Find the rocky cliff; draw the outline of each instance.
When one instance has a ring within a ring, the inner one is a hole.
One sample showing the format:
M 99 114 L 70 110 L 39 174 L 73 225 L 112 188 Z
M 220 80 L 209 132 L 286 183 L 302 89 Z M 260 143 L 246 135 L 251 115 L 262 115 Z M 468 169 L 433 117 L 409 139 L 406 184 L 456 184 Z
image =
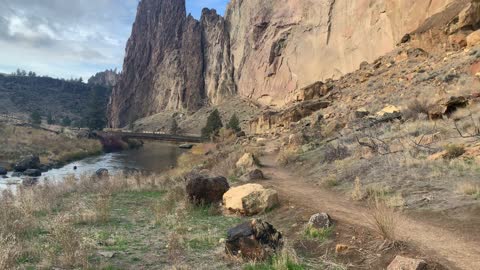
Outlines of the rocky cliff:
M 122 76 L 111 98 L 109 116 L 111 127 L 123 126 L 137 119 L 165 111 L 195 111 L 207 104 L 219 104 L 237 93 L 264 105 L 281 107 L 295 99 L 298 91 L 311 84 L 329 78 L 337 78 L 357 69 L 363 61 L 369 62 L 391 51 L 402 39 L 409 40 L 407 33 L 418 36 L 418 40 L 425 40 L 424 36 L 430 37 L 448 34 L 477 27 L 479 17 L 479 0 L 432 0 L 428 1 L 406 0 L 232 0 L 229 4 L 224 19 L 213 10 L 204 9 L 200 22 L 185 14 L 185 0 L 142 0 L 139 5 L 137 16 L 127 48 Z

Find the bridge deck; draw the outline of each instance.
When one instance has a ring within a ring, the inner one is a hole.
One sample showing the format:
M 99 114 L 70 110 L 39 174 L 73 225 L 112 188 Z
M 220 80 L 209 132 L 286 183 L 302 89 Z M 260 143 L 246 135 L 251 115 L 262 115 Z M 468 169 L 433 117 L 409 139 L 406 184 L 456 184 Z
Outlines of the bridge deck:
M 199 143 L 203 141 L 203 138 L 199 137 L 191 136 L 173 135 L 167 134 L 145 133 L 140 133 L 120 132 L 98 132 L 97 134 L 101 136 L 104 135 L 109 135 L 118 136 L 124 138 L 144 139 L 155 140 L 167 141 L 174 142 L 182 142 L 195 143 Z

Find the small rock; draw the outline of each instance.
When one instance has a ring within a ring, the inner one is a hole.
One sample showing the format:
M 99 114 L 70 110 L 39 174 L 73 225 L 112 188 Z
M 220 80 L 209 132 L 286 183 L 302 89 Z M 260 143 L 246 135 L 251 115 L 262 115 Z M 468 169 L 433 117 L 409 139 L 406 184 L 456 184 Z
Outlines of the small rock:
M 98 178 L 105 178 L 109 176 L 109 172 L 108 169 L 102 168 L 100 169 L 98 169 L 95 174 Z
M 354 113 L 355 118 L 360 119 L 365 117 L 369 115 L 370 113 L 367 109 L 363 108 L 358 108 L 360 109 L 357 109 Z
M 270 189 L 266 189 L 262 186 L 258 184 L 249 184 L 233 188 L 226 192 L 223 196 L 223 203 L 225 208 L 230 211 L 246 215 L 253 215 L 265 212 L 273 208 L 279 204 L 278 194 L 276 190 Z
M 224 194 L 228 191 L 230 187 L 228 183 L 226 178 L 220 177 L 210 178 L 202 175 L 193 176 L 187 180 L 186 191 L 190 201 L 197 203 L 203 203 L 210 204 L 218 202 L 222 200 Z
M 383 117 L 384 116 L 388 114 L 394 114 L 399 113 L 401 112 L 400 108 L 397 107 L 392 105 L 387 105 L 389 106 L 384 107 L 381 111 L 377 112 L 377 116 Z
M 40 177 L 42 173 L 39 169 L 26 169 L 28 170 L 24 171 L 24 175 L 32 177 Z
M 266 259 L 274 254 L 283 247 L 283 243 L 282 234 L 275 229 L 272 225 L 259 219 L 255 219 L 251 221 L 243 223 L 227 231 L 227 238 L 225 246 L 225 250 L 227 254 L 237 256 L 256 261 L 261 261 Z
M 239 138 L 247 136 L 245 135 L 247 134 L 243 131 L 239 131 L 241 132 L 236 133 L 236 136 Z
M 1 167 L 0 168 L 0 175 L 6 175 L 7 174 L 7 170 L 5 168 Z
M 308 223 L 308 226 L 318 229 L 324 229 L 328 228 L 332 226 L 332 222 L 330 216 L 326 213 L 318 213 L 311 216 Z
M 401 42 L 402 43 L 406 43 L 410 41 L 411 40 L 411 36 L 410 34 L 406 34 L 402 37 Z
M 102 251 L 98 252 L 99 255 L 106 258 L 110 258 L 109 259 L 114 257 L 116 254 L 115 252 L 107 251 Z
M 184 149 L 191 149 L 195 146 L 192 144 L 183 144 L 179 146 L 179 148 Z
M 263 173 L 260 169 L 254 169 L 248 173 L 248 176 L 249 180 L 253 181 L 258 180 L 264 180 L 265 178 L 264 174 Z
M 14 177 L 19 177 L 23 176 L 23 173 L 19 172 L 13 172 L 11 176 Z
M 341 244 L 337 244 L 335 249 L 336 253 L 342 253 L 348 250 L 349 248 L 349 246 L 347 245 Z
M 387 270 L 421 270 L 425 269 L 427 265 L 425 261 L 417 259 L 413 259 L 400 256 L 396 256 L 396 257 L 391 263 L 388 267 Z

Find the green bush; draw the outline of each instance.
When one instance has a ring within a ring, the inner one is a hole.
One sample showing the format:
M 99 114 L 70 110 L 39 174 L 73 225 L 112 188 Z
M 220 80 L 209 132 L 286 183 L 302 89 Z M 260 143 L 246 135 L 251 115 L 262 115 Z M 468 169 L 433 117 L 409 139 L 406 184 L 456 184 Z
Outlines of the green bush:
M 241 130 L 240 123 L 238 118 L 236 114 L 233 114 L 229 121 L 229 122 L 226 127 L 228 128 L 226 129 L 230 129 L 236 132 L 240 132 Z
M 216 108 L 209 116 L 207 120 L 206 126 L 202 129 L 201 133 L 203 138 L 211 138 L 212 136 L 216 136 L 219 132 L 223 125 L 219 112 Z

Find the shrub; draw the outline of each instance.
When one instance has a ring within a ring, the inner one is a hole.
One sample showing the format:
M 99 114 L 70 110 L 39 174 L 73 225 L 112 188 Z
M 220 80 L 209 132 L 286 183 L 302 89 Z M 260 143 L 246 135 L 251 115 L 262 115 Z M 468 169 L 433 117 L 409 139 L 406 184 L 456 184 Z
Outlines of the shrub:
M 405 112 L 403 112 L 403 116 L 407 119 L 418 119 L 420 114 L 421 115 L 428 115 L 429 113 L 429 108 L 431 107 L 427 102 L 426 100 L 421 100 L 415 99 L 407 105 L 407 108 Z
M 350 156 L 350 153 L 347 147 L 343 145 L 339 144 L 337 145 L 329 144 L 325 147 L 324 154 L 324 161 L 328 163 L 331 163 L 337 160 L 342 160 Z
M 172 118 L 172 120 L 170 128 L 170 134 L 175 135 L 179 132 L 179 129 L 178 124 L 175 118 Z
M 40 125 L 41 123 L 41 116 L 39 112 L 37 111 L 33 111 L 35 112 L 32 112 L 30 116 L 30 120 L 33 125 Z
M 228 128 L 226 129 L 230 129 L 236 132 L 240 132 L 241 130 L 240 123 L 238 118 L 236 114 L 234 113 L 230 119 L 226 127 Z
M 465 149 L 464 146 L 460 145 L 451 144 L 445 147 L 446 153 L 444 157 L 446 159 L 450 159 L 448 160 L 455 159 L 461 156 L 465 153 Z
M 476 198 L 480 198 L 480 185 L 470 182 L 466 182 L 458 184 L 457 188 L 457 192 L 461 194 L 470 195 L 468 196 L 473 196 Z
M 373 205 L 370 209 L 370 222 L 373 227 L 379 234 L 383 239 L 392 242 L 396 242 L 396 232 L 398 224 L 397 214 L 393 208 L 389 207 L 382 201 L 376 198 Z
M 208 116 L 206 126 L 202 129 L 201 133 L 203 138 L 211 138 L 212 136 L 216 136 L 220 130 L 223 126 L 219 111 L 216 109 Z
M 333 227 L 326 228 L 320 229 L 315 228 L 311 226 L 307 226 L 305 229 L 304 234 L 304 236 L 308 238 L 315 239 L 322 241 L 322 242 L 326 240 L 332 235 L 333 231 Z

